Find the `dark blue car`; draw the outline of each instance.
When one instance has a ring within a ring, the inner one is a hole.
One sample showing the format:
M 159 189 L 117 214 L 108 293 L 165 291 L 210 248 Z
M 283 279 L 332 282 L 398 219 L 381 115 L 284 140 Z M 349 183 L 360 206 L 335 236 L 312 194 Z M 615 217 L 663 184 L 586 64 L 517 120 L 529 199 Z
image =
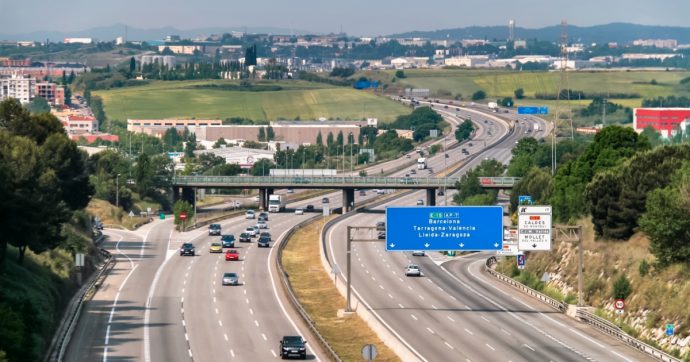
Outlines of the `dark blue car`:
M 222 247 L 225 248 L 234 248 L 235 236 L 231 234 L 226 234 L 228 235 L 222 235 L 221 237 Z

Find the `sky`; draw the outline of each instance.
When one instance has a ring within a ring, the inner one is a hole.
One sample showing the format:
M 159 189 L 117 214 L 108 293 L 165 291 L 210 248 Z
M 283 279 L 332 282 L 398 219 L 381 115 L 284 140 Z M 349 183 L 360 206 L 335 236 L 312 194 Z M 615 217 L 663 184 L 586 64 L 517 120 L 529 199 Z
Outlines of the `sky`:
M 690 11 L 690 0 L 523 0 L 516 1 L 496 0 L 428 0 L 420 1 L 398 0 L 270 0 L 248 1 L 226 0 L 58 0 L 0 0 L 0 33 L 15 34 L 41 30 L 60 31 L 76 31 L 119 23 L 138 28 L 147 29 L 171 26 L 180 29 L 189 29 L 213 27 L 274 27 L 304 30 L 321 33 L 338 32 L 342 30 L 351 35 L 383 35 L 416 30 L 434 30 L 479 25 L 506 25 L 509 19 L 514 19 L 519 27 L 536 28 L 559 24 L 564 18 L 572 25 L 584 26 L 621 22 L 651 25 L 688 26 L 687 15 Z

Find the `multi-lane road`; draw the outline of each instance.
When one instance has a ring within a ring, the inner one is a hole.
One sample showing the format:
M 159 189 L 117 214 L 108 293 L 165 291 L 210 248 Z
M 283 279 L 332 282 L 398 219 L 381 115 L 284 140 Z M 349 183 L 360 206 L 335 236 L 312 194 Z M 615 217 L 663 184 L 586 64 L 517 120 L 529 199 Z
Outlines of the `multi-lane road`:
M 236 243 L 241 261 L 225 261 L 224 254 L 209 254 L 210 242 L 218 240 L 204 229 L 183 233 L 174 231 L 171 220 L 157 220 L 135 231 L 107 230 L 104 246 L 116 256 L 117 264 L 84 311 L 67 351 L 67 360 L 205 361 L 224 360 L 267 360 L 278 358 L 280 338 L 284 335 L 299 334 L 308 336 L 307 329 L 285 300 L 274 266 L 275 247 L 258 249 L 255 243 Z M 383 252 L 383 245 L 357 246 L 353 284 L 360 295 L 425 360 L 494 360 L 493 356 L 516 360 L 574 360 L 576 356 L 603 357 L 628 356 L 629 351 L 596 337 L 590 337 L 598 348 L 582 346 L 565 328 L 580 329 L 507 289 L 486 278 L 477 268 L 482 256 L 447 261 L 442 258 L 416 258 L 426 275 L 417 279 L 404 278 L 402 270 L 412 257 L 404 253 L 392 254 Z M 486 158 L 507 162 L 515 142 L 523 136 L 543 137 L 548 131 L 548 124 L 537 118 L 526 118 L 513 114 L 499 114 L 503 120 L 483 109 L 434 106 L 455 127 L 461 119 L 470 115 L 478 127 L 472 140 L 454 149 L 454 138 L 434 141 L 448 148 L 446 159 L 443 152 L 427 159 L 436 174 L 462 161 L 464 165 L 453 174 L 459 175 Z M 355 214 L 329 231 L 329 252 L 339 264 L 344 265 L 341 230 L 346 223 L 371 223 L 371 219 Z M 285 213 L 270 214 L 269 231 L 276 243 L 293 226 L 310 216 Z M 398 177 L 408 173 L 417 155 L 413 152 L 407 157 L 367 168 L 370 174 L 382 172 Z M 238 235 L 255 221 L 239 216 L 221 222 L 223 233 Z M 177 251 L 183 242 L 194 242 L 198 256 L 182 258 Z M 223 272 L 236 272 L 240 278 L 240 286 L 221 286 Z M 395 204 L 414 204 L 425 195 L 417 192 L 395 200 Z M 315 343 L 309 343 L 309 359 L 327 360 Z M 290 208 L 320 205 L 320 197 L 289 204 Z M 327 194 L 333 207 L 341 204 L 341 192 Z M 356 203 L 375 196 L 372 191 L 363 196 L 356 194 Z M 418 170 L 417 177 L 433 176 L 430 172 Z M 532 132 L 535 121 L 540 125 L 538 132 Z M 564 325 L 563 330 L 554 331 L 557 324 Z M 441 197 L 436 204 L 444 204 L 448 201 Z M 588 331 L 578 331 L 580 335 L 587 336 Z M 470 155 L 461 153 L 463 147 Z

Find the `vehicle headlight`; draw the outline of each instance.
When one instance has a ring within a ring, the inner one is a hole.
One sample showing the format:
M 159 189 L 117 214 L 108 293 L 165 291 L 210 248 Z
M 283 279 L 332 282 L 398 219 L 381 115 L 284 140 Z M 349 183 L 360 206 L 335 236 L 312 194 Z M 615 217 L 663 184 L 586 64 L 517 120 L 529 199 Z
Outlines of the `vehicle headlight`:
M 300 347 L 299 350 L 301 351 L 305 351 L 305 348 L 304 347 Z

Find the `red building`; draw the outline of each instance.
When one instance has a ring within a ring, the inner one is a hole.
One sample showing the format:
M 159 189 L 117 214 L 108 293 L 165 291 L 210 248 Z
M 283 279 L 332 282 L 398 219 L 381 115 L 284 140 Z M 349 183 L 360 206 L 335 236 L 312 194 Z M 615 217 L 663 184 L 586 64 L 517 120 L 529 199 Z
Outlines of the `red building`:
M 668 138 L 673 136 L 681 129 L 685 130 L 686 124 L 690 124 L 690 108 L 635 108 L 633 114 L 633 122 L 634 128 L 637 132 L 641 132 L 647 127 L 651 127 L 660 133 L 662 137 Z

